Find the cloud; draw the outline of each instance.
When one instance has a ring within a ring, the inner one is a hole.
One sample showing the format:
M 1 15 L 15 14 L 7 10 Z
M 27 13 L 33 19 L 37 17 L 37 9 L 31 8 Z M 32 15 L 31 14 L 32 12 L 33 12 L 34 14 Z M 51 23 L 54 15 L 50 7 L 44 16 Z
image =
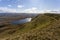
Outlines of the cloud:
M 38 9 L 39 8 L 33 7 L 31 8 L 30 8 L 22 10 L 18 10 L 18 13 L 45 13 L 43 11 Z
M 26 9 L 22 11 L 19 12 L 24 13 L 60 13 L 60 11 L 58 10 L 46 10 L 48 9 L 41 10 L 35 7 L 31 7 L 33 8 Z
M 20 8 L 25 7 L 23 5 L 19 5 L 16 7 Z
M 35 7 L 31 7 L 33 8 L 31 8 L 26 9 L 20 12 L 24 13 L 42 13 L 44 12 Z
M 34 7 L 27 9 L 24 10 L 20 9 L 14 9 L 6 7 L 0 7 L 0 14 L 1 12 L 4 13 L 40 13 L 40 9 L 39 11 L 36 7 Z M 9 4 L 9 6 L 10 6 L 10 5 Z
M 3 13 L 7 13 L 5 12 L 12 13 L 40 13 L 40 9 L 39 11 L 38 9 L 34 7 L 27 9 L 24 10 L 20 9 L 14 9 L 6 7 L 0 7 L 0 14 L 2 12 Z
M 52 10 L 46 10 L 43 12 L 48 13 L 60 13 L 60 11 L 56 9 Z
M 0 14 L 2 12 L 3 13 L 7 13 L 5 12 L 12 13 L 16 13 L 17 12 L 16 9 L 13 9 L 5 7 L 0 7 Z
M 32 8 L 26 9 L 21 12 L 26 13 L 40 13 L 40 10 L 37 9 L 39 8 L 33 7 Z
M 60 13 L 60 11 L 58 10 L 39 10 L 38 8 L 34 7 L 22 10 L 23 9 L 14 9 L 6 7 L 0 7 L 0 13 Z

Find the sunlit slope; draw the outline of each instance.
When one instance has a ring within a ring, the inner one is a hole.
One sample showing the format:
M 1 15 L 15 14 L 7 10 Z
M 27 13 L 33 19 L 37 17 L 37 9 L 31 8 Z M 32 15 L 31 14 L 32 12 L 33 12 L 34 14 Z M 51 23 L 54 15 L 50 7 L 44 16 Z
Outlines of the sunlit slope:
M 54 22 L 49 25 L 45 26 L 42 28 L 39 27 L 34 29 L 22 34 L 20 38 L 20 40 L 60 40 L 60 21 L 55 21 L 57 22 Z M 21 37 L 22 37 L 22 38 L 21 39 Z
M 56 16 L 52 17 L 54 16 L 49 16 L 53 14 L 45 15 L 47 14 L 42 14 L 44 15 L 39 15 L 32 19 L 33 20 L 29 23 L 24 24 L 25 28 L 24 26 L 24 29 L 27 28 L 26 30 L 29 29 L 27 30 L 37 28 L 42 28 L 48 25 L 49 25 L 54 22 L 58 20 L 54 17 Z

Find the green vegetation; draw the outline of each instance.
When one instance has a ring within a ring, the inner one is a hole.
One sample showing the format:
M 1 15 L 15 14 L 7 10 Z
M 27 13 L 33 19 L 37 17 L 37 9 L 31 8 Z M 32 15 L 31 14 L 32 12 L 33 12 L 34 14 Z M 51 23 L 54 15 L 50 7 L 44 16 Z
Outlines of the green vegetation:
M 56 14 L 44 13 L 46 14 L 41 14 L 33 18 L 31 22 L 23 24 L 19 25 L 21 24 L 17 25 L 13 25 L 11 24 L 7 25 L 1 29 L 0 30 L 1 31 L 3 32 L 0 32 L 0 40 L 60 40 L 60 14 Z

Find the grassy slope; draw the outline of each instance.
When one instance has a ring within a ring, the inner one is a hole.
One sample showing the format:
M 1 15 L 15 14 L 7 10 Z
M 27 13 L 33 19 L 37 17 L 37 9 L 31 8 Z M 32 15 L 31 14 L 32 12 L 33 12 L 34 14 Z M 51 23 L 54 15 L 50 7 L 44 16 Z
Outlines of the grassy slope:
M 7 27 L 6 30 L 4 30 L 5 31 L 0 33 L 0 38 L 1 40 L 5 39 L 3 40 L 60 40 L 60 30 L 59 32 L 60 26 L 60 15 L 55 14 L 57 15 L 53 14 L 45 14 L 41 15 L 36 16 L 38 17 L 33 18 L 31 22 L 29 23 L 24 24 L 20 25 L 12 25 L 14 26 L 10 25 L 5 26 Z M 4 29 L 0 29 L 2 30 Z M 2 39 L 2 38 L 3 38 L 4 39 Z

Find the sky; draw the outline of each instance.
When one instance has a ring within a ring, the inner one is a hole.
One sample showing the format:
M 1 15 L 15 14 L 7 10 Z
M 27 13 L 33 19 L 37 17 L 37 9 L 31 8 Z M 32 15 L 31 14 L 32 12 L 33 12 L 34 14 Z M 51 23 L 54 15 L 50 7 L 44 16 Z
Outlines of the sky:
M 5 12 L 18 13 L 39 13 L 45 11 L 56 10 L 60 11 L 60 0 L 0 0 L 0 12 Z

